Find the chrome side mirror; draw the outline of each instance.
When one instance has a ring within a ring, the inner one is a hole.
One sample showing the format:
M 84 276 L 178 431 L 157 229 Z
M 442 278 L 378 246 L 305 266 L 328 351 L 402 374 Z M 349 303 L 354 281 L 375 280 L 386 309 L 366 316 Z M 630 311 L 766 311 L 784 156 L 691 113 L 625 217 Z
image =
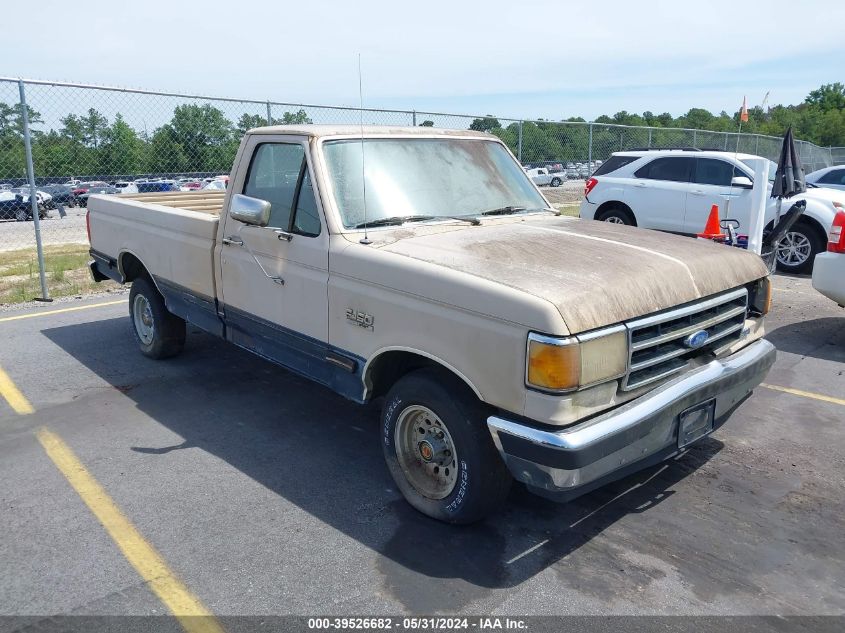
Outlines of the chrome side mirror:
M 731 186 L 734 187 L 748 189 L 753 189 L 753 183 L 751 179 L 745 176 L 737 176 L 732 178 L 731 182 Z
M 254 198 L 240 194 L 234 194 L 231 199 L 229 214 L 231 218 L 249 225 L 262 227 L 267 226 L 270 218 L 271 207 L 271 203 L 265 200 Z

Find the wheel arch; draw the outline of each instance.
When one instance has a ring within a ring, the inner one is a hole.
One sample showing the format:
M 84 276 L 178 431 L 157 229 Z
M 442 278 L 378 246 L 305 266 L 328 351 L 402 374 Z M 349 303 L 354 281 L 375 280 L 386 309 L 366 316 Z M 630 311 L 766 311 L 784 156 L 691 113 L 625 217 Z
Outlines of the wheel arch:
M 634 227 L 638 225 L 636 216 L 630 206 L 619 200 L 609 200 L 599 205 L 594 215 L 594 219 L 598 219 L 602 213 L 613 208 L 617 208 L 626 211 L 631 217 L 634 223 Z
M 438 357 L 418 349 L 400 346 L 393 346 L 380 349 L 366 362 L 362 372 L 362 378 L 364 386 L 364 400 L 368 401 L 376 397 L 386 394 L 398 380 L 409 373 L 418 369 L 427 368 L 439 369 L 448 373 L 459 380 L 478 400 L 483 401 L 482 394 L 469 378 L 449 363 Z
M 129 283 L 142 276 L 149 278 L 157 291 L 161 292 L 156 280 L 142 261 L 135 253 L 129 250 L 124 250 L 118 255 L 117 266 L 122 279 L 123 284 Z

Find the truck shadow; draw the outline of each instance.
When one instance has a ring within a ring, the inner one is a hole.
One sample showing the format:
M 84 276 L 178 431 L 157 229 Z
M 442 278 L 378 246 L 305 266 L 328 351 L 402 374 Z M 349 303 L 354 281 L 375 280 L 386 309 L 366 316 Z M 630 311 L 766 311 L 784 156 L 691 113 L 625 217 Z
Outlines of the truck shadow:
M 376 564 L 385 589 L 412 613 L 454 612 L 500 588 L 513 587 L 556 565 L 558 574 L 579 573 L 561 562 L 629 515 L 646 513 L 673 495 L 673 487 L 720 452 L 724 444 L 710 437 L 697 444 L 686 455 L 609 485 L 565 505 L 550 503 L 516 485 L 502 513 L 476 525 L 458 528 L 427 519 L 410 508 L 395 489 L 383 461 L 378 436 L 378 406 L 361 407 L 246 352 L 201 333 L 191 333 L 184 355 L 160 363 L 141 357 L 129 335 L 127 319 L 121 318 L 43 330 L 42 334 L 133 401 L 139 410 L 185 439 L 171 446 L 126 446 L 124 450 L 144 455 L 153 470 L 159 455 L 194 448 L 211 453 L 295 505 L 377 553 Z M 613 549 L 603 548 L 606 561 L 615 566 Z
M 778 350 L 802 356 L 806 356 L 838 362 L 845 362 L 845 309 L 842 317 L 824 317 L 795 322 L 784 325 L 766 334 L 766 338 L 774 344 Z

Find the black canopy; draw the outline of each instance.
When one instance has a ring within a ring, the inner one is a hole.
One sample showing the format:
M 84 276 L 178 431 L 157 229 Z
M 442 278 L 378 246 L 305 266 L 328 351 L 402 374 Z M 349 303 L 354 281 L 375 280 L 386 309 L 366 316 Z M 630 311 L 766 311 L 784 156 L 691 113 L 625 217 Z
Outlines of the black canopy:
M 771 197 L 785 199 L 806 191 L 806 185 L 804 171 L 795 146 L 791 125 L 785 134 L 776 172 Z

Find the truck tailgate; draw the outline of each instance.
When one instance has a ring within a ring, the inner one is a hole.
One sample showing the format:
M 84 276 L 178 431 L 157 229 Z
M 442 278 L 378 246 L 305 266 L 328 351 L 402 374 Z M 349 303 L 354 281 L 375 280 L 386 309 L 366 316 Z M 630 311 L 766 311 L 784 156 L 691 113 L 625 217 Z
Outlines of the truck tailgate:
M 117 261 L 124 252 L 136 256 L 153 276 L 189 290 L 196 294 L 210 298 L 216 297 L 213 263 L 213 256 L 219 218 L 225 192 L 216 193 L 212 195 L 148 194 L 113 196 L 91 196 L 88 205 L 92 249 Z

